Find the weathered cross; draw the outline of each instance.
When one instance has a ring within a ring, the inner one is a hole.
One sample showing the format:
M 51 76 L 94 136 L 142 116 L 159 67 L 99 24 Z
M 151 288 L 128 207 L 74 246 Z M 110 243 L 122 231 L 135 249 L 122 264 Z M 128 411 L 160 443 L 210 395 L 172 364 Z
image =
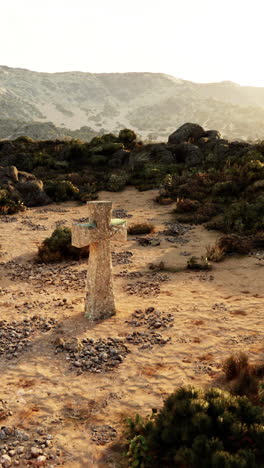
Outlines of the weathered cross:
M 126 241 L 127 237 L 127 230 L 126 221 L 119 219 L 111 219 L 112 209 L 112 202 L 108 201 L 94 201 L 87 203 L 89 212 L 89 222 L 81 224 L 73 224 L 72 229 L 72 245 L 80 248 L 89 245 L 89 256 L 87 278 L 87 289 L 85 305 L 85 316 L 92 320 L 98 320 L 110 317 L 116 313 L 113 289 L 112 270 L 112 262 L 110 245 L 110 241 Z

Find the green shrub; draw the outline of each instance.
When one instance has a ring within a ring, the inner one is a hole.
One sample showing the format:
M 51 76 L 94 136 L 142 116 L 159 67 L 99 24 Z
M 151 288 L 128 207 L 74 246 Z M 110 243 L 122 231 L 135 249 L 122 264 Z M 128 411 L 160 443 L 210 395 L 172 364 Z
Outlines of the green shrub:
M 57 262 L 69 259 L 78 259 L 84 257 L 88 257 L 89 253 L 89 247 L 79 248 L 73 247 L 71 244 L 71 230 L 66 227 L 55 229 L 50 237 L 45 239 L 40 246 L 38 250 L 37 261 L 47 263 Z
M 119 140 L 127 146 L 127 145 L 131 146 L 136 140 L 137 137 L 134 131 L 126 128 L 127 129 L 124 129 L 120 130 L 118 137 Z
M 128 456 L 130 460 L 130 466 L 156 468 L 164 467 L 169 468 L 177 467 L 182 468 L 255 468 L 264 466 L 264 418 L 263 409 L 254 405 L 245 397 L 234 396 L 218 389 L 212 389 L 205 391 L 195 389 L 191 387 L 185 387 L 177 390 L 165 400 L 163 407 L 157 412 L 153 412 L 151 417 L 129 420 L 127 437 L 128 443 Z
M 57 202 L 78 199 L 79 197 L 79 189 L 75 186 L 71 183 L 73 182 L 62 180 L 64 181 L 57 181 L 53 180 L 55 181 L 49 181 L 45 183 L 44 188 L 44 189 L 49 197 L 53 200 Z
M 111 174 L 108 180 L 106 188 L 110 191 L 117 192 L 125 188 L 129 178 L 129 174 L 127 172 L 123 172 L 125 173 Z
M 131 235 L 135 235 L 148 234 L 154 231 L 154 227 L 151 223 L 147 223 L 147 222 L 145 223 L 141 223 L 133 224 L 128 227 L 128 234 Z
M 9 198 L 8 193 L 5 189 L 0 189 L 0 215 L 9 215 L 14 214 L 20 211 L 24 211 L 25 209 L 23 202 L 19 201 L 20 200 L 15 201 Z
M 89 162 L 92 166 L 96 167 L 100 167 L 105 166 L 107 165 L 107 161 L 108 161 L 107 157 L 101 154 L 95 154 L 90 157 Z

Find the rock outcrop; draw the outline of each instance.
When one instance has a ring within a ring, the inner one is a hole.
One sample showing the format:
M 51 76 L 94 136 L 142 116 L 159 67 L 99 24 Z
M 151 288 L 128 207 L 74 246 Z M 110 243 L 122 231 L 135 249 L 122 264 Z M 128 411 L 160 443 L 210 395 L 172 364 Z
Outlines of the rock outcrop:
M 5 166 L 7 167 L 0 166 L 0 187 L 8 191 L 9 196 L 12 200 L 16 201 L 20 200 L 28 207 L 50 204 L 52 202 L 45 192 L 43 188 L 43 182 L 35 177 L 35 176 L 26 172 L 20 171 L 19 172 L 15 166 Z
M 205 135 L 205 131 L 204 130 L 200 125 L 193 123 L 186 123 L 180 127 L 174 132 L 170 135 L 168 139 L 168 143 L 173 144 L 178 144 L 187 142 L 188 143 L 195 143 L 197 140 Z

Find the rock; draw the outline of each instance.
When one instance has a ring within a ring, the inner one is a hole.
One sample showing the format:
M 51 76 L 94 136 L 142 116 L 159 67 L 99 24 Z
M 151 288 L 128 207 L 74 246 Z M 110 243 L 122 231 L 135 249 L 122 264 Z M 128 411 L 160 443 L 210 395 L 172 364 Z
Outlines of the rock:
M 176 160 L 177 163 L 184 163 L 189 166 L 194 166 L 199 165 L 202 161 L 204 157 L 203 153 L 199 147 L 195 145 L 190 143 L 185 142 L 174 146 L 174 153 Z
M 221 135 L 219 131 L 215 130 L 208 130 L 207 132 L 206 130 L 204 136 L 210 139 L 220 139 L 221 137 Z
M 138 148 L 137 150 L 133 150 L 130 154 L 129 159 L 129 165 L 131 168 L 132 169 L 136 169 L 134 168 L 144 166 L 144 164 L 150 161 L 151 155 L 151 151 L 149 150 L 144 149 L 139 151 Z
M 35 177 L 35 176 L 29 173 L 17 170 L 16 166 L 10 166 L 4 167 L 0 166 L 0 186 L 8 191 L 10 198 L 16 201 L 19 199 L 27 206 L 31 206 L 44 205 L 52 202 L 45 192 L 43 188 L 43 182 Z
M 40 455 L 39 457 L 38 455 L 36 462 L 37 460 L 38 466 L 40 466 L 44 465 L 44 464 L 46 461 L 46 457 L 44 455 Z
M 193 143 L 194 142 L 203 136 L 204 136 L 205 132 L 203 128 L 200 125 L 192 123 L 185 123 L 169 136 L 168 143 L 173 144 L 178 144 L 182 143 L 187 142 Z
M 24 452 L 24 446 L 18 446 L 17 449 L 17 454 L 20 455 Z
M 36 458 L 40 455 L 42 454 L 42 449 L 39 448 L 35 446 L 33 448 L 32 446 L 30 452 L 32 457 L 35 458 Z
M 118 168 L 122 166 L 127 161 L 128 161 L 130 153 L 129 151 L 123 149 L 119 149 L 113 154 L 108 163 L 108 165 L 109 167 Z
M 9 455 L 5 454 L 0 457 L 0 462 L 3 468 L 7 468 L 11 466 L 12 462 L 12 461 Z
M 154 146 L 151 152 L 151 159 L 156 162 L 164 164 L 171 164 L 175 162 L 174 159 L 174 157 L 171 151 L 168 150 L 164 144 L 158 144 Z
M 16 451 L 13 449 L 12 449 L 8 451 L 8 455 L 11 457 L 12 457 L 16 455 Z

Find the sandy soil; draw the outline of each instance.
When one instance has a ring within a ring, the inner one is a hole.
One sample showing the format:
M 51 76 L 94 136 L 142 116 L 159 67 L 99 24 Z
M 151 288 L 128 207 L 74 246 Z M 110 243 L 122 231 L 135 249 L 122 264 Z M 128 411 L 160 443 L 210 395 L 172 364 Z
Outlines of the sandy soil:
M 120 193 L 100 192 L 100 199 L 113 200 L 115 209 L 124 209 L 132 216 L 127 223 L 148 220 L 155 225 L 154 237 L 159 237 L 161 245 L 141 247 L 131 235 L 125 245 L 113 244 L 114 252 L 132 251 L 131 264 L 114 266 L 117 315 L 97 325 L 89 324 L 83 316 L 85 262 L 74 263 L 69 266 L 65 264 L 54 270 L 49 266 L 35 267 L 32 261 L 38 245 L 60 222 L 70 226 L 72 221 L 87 216 L 87 207 L 69 203 L 33 209 L 15 216 L 15 221 L 8 223 L 1 220 L 0 296 L 1 320 L 20 321 L 36 314 L 56 318 L 60 326 L 45 333 L 39 331 L 34 336 L 32 349 L 20 353 L 16 359 L 7 360 L 0 355 L 0 373 L 1 377 L 0 398 L 6 400 L 13 414 L 1 421 L 2 425 L 16 425 L 28 431 L 42 426 L 54 435 L 54 443 L 63 453 L 62 466 L 69 468 L 110 467 L 116 466 L 107 453 L 107 445 L 98 445 L 93 439 L 94 429 L 108 424 L 119 433 L 124 416 L 138 412 L 146 414 L 154 407 L 160 407 L 165 396 L 183 383 L 204 386 L 213 385 L 220 372 L 221 362 L 232 352 L 244 350 L 254 359 L 263 359 L 263 255 L 227 259 L 223 263 L 215 264 L 211 272 L 191 272 L 183 269 L 190 255 L 204 255 L 207 244 L 212 244 L 219 235 L 200 226 L 194 227 L 180 238 L 186 243 L 172 243 L 159 233 L 166 228 L 165 223 L 172 221 L 171 206 L 160 206 L 154 203 L 155 191 L 141 193 L 132 188 Z M 171 341 L 163 346 L 155 345 L 150 349 L 128 344 L 131 352 L 113 372 L 95 374 L 71 369 L 64 353 L 55 354 L 54 341 L 59 337 L 119 338 L 125 340 L 128 335 L 139 330 L 126 323 L 136 309 L 145 309 L 152 306 L 163 312 L 174 314 L 174 326 L 158 332 L 165 338 L 171 337 Z M 148 286 L 151 279 L 150 263 L 157 264 L 162 261 L 170 268 L 179 268 L 179 272 L 166 272 L 154 273 L 156 284 Z M 139 277 L 129 278 L 130 272 L 139 272 Z

